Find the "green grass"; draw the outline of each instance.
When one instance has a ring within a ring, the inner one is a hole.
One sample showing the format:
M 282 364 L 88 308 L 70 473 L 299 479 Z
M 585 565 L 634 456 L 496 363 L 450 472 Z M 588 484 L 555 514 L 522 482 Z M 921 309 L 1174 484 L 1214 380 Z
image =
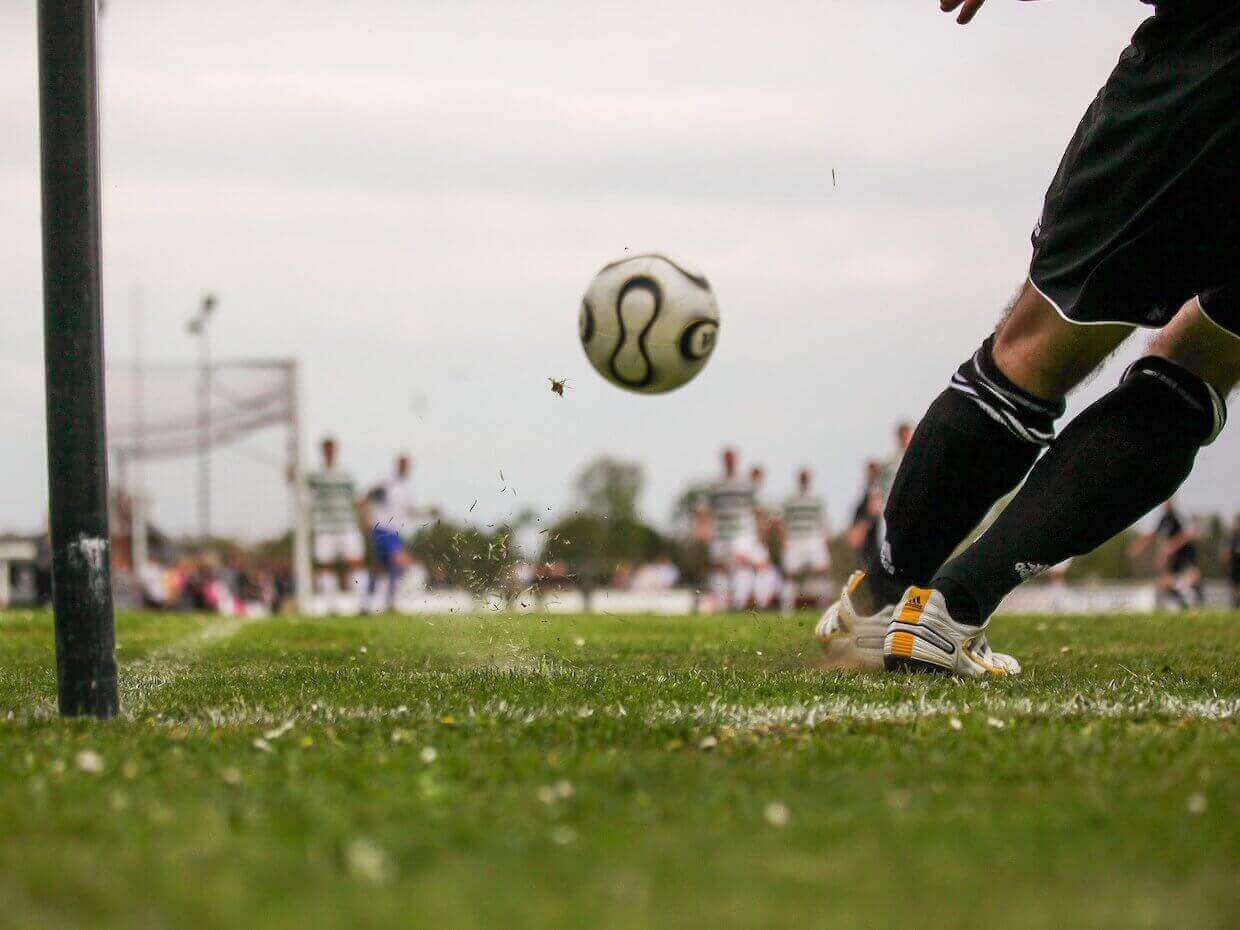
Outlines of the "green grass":
M 952 927 L 1055 928 L 1236 927 L 1240 904 L 1240 647 L 1236 616 L 1000 619 L 993 639 L 1022 658 L 1027 673 L 1018 679 L 980 683 L 824 672 L 816 667 L 807 619 L 423 618 L 240 622 L 177 616 L 119 618 L 124 715 L 111 723 L 56 720 L 50 619 L 46 614 L 0 613 L 0 927 L 202 927 L 681 928 Z

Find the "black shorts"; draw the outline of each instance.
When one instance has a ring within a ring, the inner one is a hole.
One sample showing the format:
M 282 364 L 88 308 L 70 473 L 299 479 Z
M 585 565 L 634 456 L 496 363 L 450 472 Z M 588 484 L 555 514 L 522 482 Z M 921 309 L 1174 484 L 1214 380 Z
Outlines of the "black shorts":
M 1203 311 L 1217 324 L 1240 337 L 1240 0 L 1186 0 L 1170 9 L 1161 9 L 1141 25 L 1077 129 L 1048 191 L 1040 223 L 1034 233 L 1030 281 L 1067 319 L 1081 323 L 1116 322 L 1155 327 L 1164 326 L 1187 301 L 1200 296 Z
M 1176 576 L 1199 565 L 1198 554 L 1195 544 L 1187 543 L 1177 550 L 1168 560 L 1167 571 Z

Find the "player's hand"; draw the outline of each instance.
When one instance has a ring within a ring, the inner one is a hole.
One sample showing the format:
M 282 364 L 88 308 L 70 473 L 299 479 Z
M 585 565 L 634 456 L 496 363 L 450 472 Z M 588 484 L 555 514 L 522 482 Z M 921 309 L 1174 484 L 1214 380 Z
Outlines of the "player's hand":
M 960 11 L 956 21 L 960 24 L 968 24 L 981 9 L 986 0 L 940 0 L 940 7 L 943 12 L 952 12 L 959 9 Z

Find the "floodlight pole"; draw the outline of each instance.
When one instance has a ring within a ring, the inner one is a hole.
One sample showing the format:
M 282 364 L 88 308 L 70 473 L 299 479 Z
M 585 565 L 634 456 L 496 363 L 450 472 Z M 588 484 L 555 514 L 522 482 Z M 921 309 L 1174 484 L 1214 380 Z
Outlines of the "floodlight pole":
M 199 339 L 199 394 L 198 453 L 198 504 L 201 542 L 209 546 L 211 535 L 211 490 L 210 445 L 211 417 L 210 413 L 212 368 L 209 339 L 209 323 L 219 303 L 217 297 L 209 292 L 202 299 L 198 312 L 188 323 L 187 330 Z
M 55 629 L 59 708 L 62 715 L 114 716 L 119 709 L 111 585 L 101 305 L 100 206 L 96 72 L 95 0 L 38 0 L 46 408 Z

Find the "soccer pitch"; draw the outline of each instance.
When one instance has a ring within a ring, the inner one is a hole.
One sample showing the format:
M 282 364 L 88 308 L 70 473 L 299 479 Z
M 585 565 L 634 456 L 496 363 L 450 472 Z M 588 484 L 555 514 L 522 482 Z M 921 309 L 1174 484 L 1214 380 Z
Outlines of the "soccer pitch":
M 824 672 L 817 668 L 809 618 L 463 617 L 240 621 L 150 615 L 118 618 L 124 714 L 109 723 L 55 718 L 51 615 L 8 612 L 0 626 L 0 927 L 126 927 L 760 928 L 941 926 L 1027 928 L 1232 927 L 1240 904 L 1239 654 L 1234 615 L 998 619 L 994 640 L 1026 663 L 1019 679 L 979 683 Z

